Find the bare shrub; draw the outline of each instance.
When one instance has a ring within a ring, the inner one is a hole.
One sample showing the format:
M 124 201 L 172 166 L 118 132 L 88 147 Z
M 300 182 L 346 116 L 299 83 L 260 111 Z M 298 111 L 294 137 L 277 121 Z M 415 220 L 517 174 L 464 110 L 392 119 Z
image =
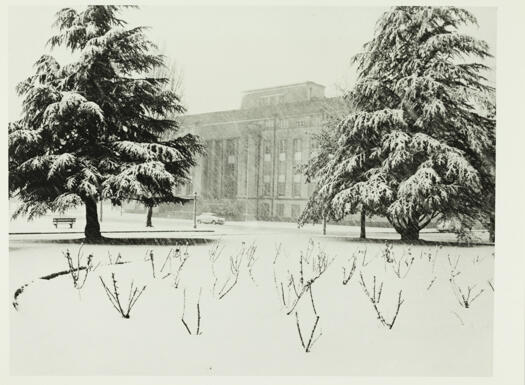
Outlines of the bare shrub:
M 168 253 L 161 267 L 160 272 L 162 273 L 166 267 L 168 267 L 167 272 L 162 277 L 162 279 L 164 279 L 170 275 L 172 270 L 172 265 L 175 253 L 180 249 L 175 249 L 171 248 Z
M 226 280 L 220 290 L 218 294 L 219 299 L 221 299 L 227 295 L 236 285 L 238 281 L 241 269 L 242 260 L 244 256 L 244 243 L 241 250 L 238 254 L 234 255 L 230 255 L 229 261 L 230 263 L 230 276 Z
M 211 269 L 214 279 L 214 281 L 212 289 L 212 294 L 215 295 L 215 292 L 217 284 L 219 279 L 216 272 L 215 267 L 216 264 L 219 259 L 220 258 L 225 247 L 221 242 L 222 241 L 218 241 L 209 251 L 209 260 L 211 265 Z
M 151 262 L 152 272 L 153 278 L 156 278 L 155 269 L 154 254 L 152 249 L 146 251 L 146 255 L 144 261 L 149 261 Z
M 474 301 L 484 292 L 484 289 L 480 289 L 478 292 L 474 292 L 477 285 L 475 283 L 473 286 L 467 285 L 467 287 L 462 289 L 455 281 L 454 278 L 450 278 L 449 280 L 451 284 L 452 290 L 459 304 L 463 307 L 467 309 L 471 306 Z
M 393 253 L 393 243 L 388 241 L 386 241 L 383 249 L 381 253 L 381 257 L 385 260 L 386 263 L 390 263 L 394 262 Z
M 220 257 L 225 247 L 220 240 L 209 250 L 209 259 L 212 264 L 214 264 Z
M 449 267 L 450 280 L 452 280 L 454 279 L 462 273 L 458 270 L 459 258 L 461 257 L 457 256 L 455 260 L 451 259 L 449 254 L 448 256 L 447 254 L 447 259 Z
M 311 296 L 311 288 L 313 284 L 326 270 L 333 260 L 329 260 L 326 252 L 319 247 L 317 253 L 314 254 L 314 243 L 310 239 L 307 249 L 305 253 L 301 252 L 299 260 L 299 273 L 295 274 L 289 271 L 288 286 L 293 290 L 289 290 L 295 297 L 290 307 L 287 312 L 287 315 L 291 314 L 300 300 L 304 295 L 309 293 Z M 310 267 L 310 271 L 305 271 L 305 265 Z
M 127 262 L 122 261 L 122 258 L 120 253 L 118 253 L 116 258 L 114 259 L 113 259 L 111 254 L 108 250 L 107 257 L 108 255 L 108 264 L 111 265 L 116 265 L 125 263 Z
M 174 287 L 178 289 L 180 282 L 180 275 L 182 270 L 190 256 L 189 251 L 188 253 L 188 248 L 187 246 L 184 252 L 182 254 L 178 248 L 175 253 L 175 257 L 179 262 L 175 273 L 174 280 Z
M 378 319 L 381 323 L 383 325 L 389 329 L 392 329 L 396 321 L 401 307 L 404 302 L 402 298 L 402 290 L 399 291 L 398 295 L 397 306 L 394 314 L 391 321 L 387 322 L 383 315 L 383 312 L 379 308 L 379 304 L 381 300 L 381 296 L 383 291 L 383 283 L 382 281 L 377 288 L 376 281 L 376 275 L 373 276 L 373 286 L 371 291 L 367 286 L 364 278 L 362 272 L 360 272 L 360 283 L 366 296 L 367 296 L 371 303 L 377 315 Z
M 342 267 L 343 273 L 343 279 L 342 281 L 343 285 L 347 285 L 350 280 L 352 277 L 356 269 L 357 263 L 357 257 L 354 252 L 354 254 L 348 260 L 349 265 L 350 263 L 348 274 L 345 266 Z
M 437 246 L 437 244 L 433 251 L 426 251 L 422 250 L 420 254 L 420 260 L 422 259 L 426 260 L 430 263 L 432 264 L 432 272 L 435 272 L 435 268 L 437 259 L 438 252 L 444 247 L 441 245 Z
M 227 278 L 219 291 L 218 295 L 219 299 L 223 298 L 235 287 L 238 282 L 241 270 L 242 263 L 245 258 L 248 260 L 253 260 L 256 247 L 254 243 L 247 247 L 245 242 L 242 242 L 241 248 L 237 254 L 230 255 L 229 260 L 229 277 Z M 215 287 L 218 281 L 217 277 L 213 287 Z
M 362 250 L 358 250 L 358 254 L 357 257 L 361 256 L 361 266 L 364 267 L 368 266 L 376 257 L 377 259 L 377 255 L 371 259 L 367 261 L 367 247 L 366 247 Z
M 197 316 L 195 335 L 201 335 L 202 333 L 200 329 L 201 321 L 200 300 L 202 289 L 200 287 L 198 299 L 196 304 Z M 186 289 L 184 289 L 183 292 L 183 308 L 181 316 L 181 321 L 183 324 L 188 333 L 188 334 L 192 335 L 193 334 L 190 328 L 186 322 L 185 320 L 186 298 Z
M 134 287 L 134 283 L 132 280 L 129 292 L 127 306 L 124 308 L 121 303 L 121 300 L 119 290 L 115 276 L 115 272 L 111 274 L 112 282 L 112 289 L 110 290 L 100 275 L 99 278 L 109 300 L 113 307 L 120 313 L 123 318 L 130 319 L 130 313 L 132 309 L 146 288 L 146 284 L 140 290 L 136 287 Z
M 256 249 L 255 243 L 252 243 L 249 248 L 247 252 L 247 268 L 249 276 L 253 283 L 257 286 L 257 282 L 255 280 L 253 270 L 255 264 L 257 260 L 257 254 L 255 253 Z
M 301 344 L 306 353 L 310 352 L 312 347 L 318 339 L 322 336 L 322 331 L 314 338 L 320 317 L 315 313 L 315 320 L 312 328 L 311 328 L 308 341 L 307 340 L 306 344 L 302 333 L 302 329 L 300 323 L 298 312 L 296 310 L 295 314 L 296 320 L 296 324 Z
M 19 307 L 19 296 L 23 293 L 25 288 L 30 284 L 28 282 L 20 287 L 15 291 L 13 301 L 12 303 L 14 308 L 18 311 Z
M 322 332 L 316 333 L 320 318 L 318 314 L 313 293 L 313 283 L 324 274 L 333 260 L 329 260 L 326 252 L 322 250 L 319 244 L 315 247 L 314 241 L 310 240 L 309 241 L 305 252 L 300 252 L 298 266 L 287 271 L 287 278 L 286 282 L 276 280 L 278 279 L 274 268 L 274 276 L 276 287 L 280 290 L 281 300 L 286 310 L 286 314 L 289 315 L 293 312 L 295 313 L 296 325 L 302 347 L 306 352 L 310 352 L 312 347 L 322 334 Z M 308 340 L 304 338 L 303 328 L 300 321 L 299 313 L 296 309 L 301 299 L 307 295 L 310 299 L 309 303 L 315 317 L 314 322 L 307 334 Z M 276 257 L 274 260 L 274 267 L 282 248 L 279 246 L 276 251 Z
M 486 255 L 482 257 L 478 255 L 472 259 L 473 264 L 478 264 L 484 261 L 488 256 Z
M 393 270 L 395 274 L 398 278 L 402 279 L 406 278 L 412 267 L 415 259 L 411 251 L 410 247 L 408 247 L 407 252 L 403 251 L 403 253 L 399 259 L 394 258 L 394 260 L 391 265 Z
M 86 265 L 84 266 L 81 265 L 81 261 L 83 257 L 83 254 L 81 254 L 82 244 L 79 249 L 76 260 L 76 265 L 74 262 L 69 250 L 68 248 L 63 254 L 66 259 L 68 266 L 69 272 L 71 276 L 73 281 L 73 285 L 77 290 L 81 290 L 84 286 L 87 280 L 89 273 L 94 270 L 98 267 L 100 263 L 95 266 L 93 264 L 93 255 L 89 254 L 87 258 Z M 82 279 L 81 277 L 81 272 L 84 272 Z
M 437 279 L 437 276 L 434 276 L 427 287 L 426 290 L 429 291 Z
M 403 279 L 407 276 L 411 269 L 416 258 L 412 254 L 411 247 L 405 248 L 400 256 L 397 256 L 393 249 L 393 243 L 388 241 L 387 240 L 384 247 L 381 252 L 381 257 L 384 261 L 385 265 L 385 272 L 386 270 L 386 266 L 390 265 L 394 273 L 399 279 Z

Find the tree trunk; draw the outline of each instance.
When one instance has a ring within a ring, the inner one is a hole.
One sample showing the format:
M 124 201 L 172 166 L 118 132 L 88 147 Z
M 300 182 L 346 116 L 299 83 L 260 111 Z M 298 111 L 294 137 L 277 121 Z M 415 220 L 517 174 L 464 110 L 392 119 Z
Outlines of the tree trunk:
M 400 218 L 391 216 L 387 216 L 390 223 L 393 226 L 397 233 L 401 235 L 401 240 L 409 242 L 419 240 L 419 233 L 422 227 L 421 227 L 416 219 L 404 217 Z
M 408 227 L 410 228 L 396 229 L 401 236 L 401 240 L 404 241 L 415 241 L 419 240 L 419 229 L 416 227 Z
M 366 239 L 366 212 L 364 208 L 361 210 L 360 227 L 360 238 L 362 239 Z
M 95 240 L 100 240 L 102 237 L 100 230 L 100 227 L 98 219 L 97 208 L 97 202 L 93 197 L 89 197 L 84 200 L 86 211 L 85 239 L 88 241 Z
M 491 216 L 490 220 L 489 229 L 489 241 L 491 242 L 495 242 L 495 216 Z
M 326 216 L 323 216 L 323 235 L 326 235 L 326 229 L 327 221 Z
M 152 224 L 152 218 L 153 210 L 153 206 L 149 205 L 151 206 L 147 206 L 147 216 L 146 227 L 153 227 Z

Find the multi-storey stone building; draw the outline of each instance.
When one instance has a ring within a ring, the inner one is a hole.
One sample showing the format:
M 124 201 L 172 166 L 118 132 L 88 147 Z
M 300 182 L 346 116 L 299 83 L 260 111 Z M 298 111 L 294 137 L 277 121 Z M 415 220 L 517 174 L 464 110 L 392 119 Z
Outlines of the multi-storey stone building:
M 202 210 L 217 211 L 237 219 L 286 220 L 295 220 L 303 210 L 313 187 L 307 183 L 299 168 L 316 150 L 316 142 L 313 135 L 319 132 L 328 113 L 341 108 L 341 98 L 325 98 L 325 87 L 312 81 L 282 86 L 246 91 L 243 96 L 240 109 L 191 115 L 185 116 L 182 124 L 183 130 L 200 136 L 207 149 L 207 155 L 199 159 L 199 165 L 192 170 L 192 183 L 181 188 L 180 193 L 190 195 L 195 190 L 200 198 L 199 206 Z

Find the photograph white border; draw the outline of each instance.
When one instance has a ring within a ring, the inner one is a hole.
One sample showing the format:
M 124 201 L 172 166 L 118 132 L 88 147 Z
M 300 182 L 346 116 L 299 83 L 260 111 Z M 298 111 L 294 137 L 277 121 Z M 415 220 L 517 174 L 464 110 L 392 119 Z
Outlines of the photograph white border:
M 496 287 L 495 298 L 493 359 L 493 376 L 480 378 L 466 377 L 237 377 L 64 377 L 57 376 L 37 377 L 9 376 L 9 331 L 8 252 L 8 214 L 2 225 L 2 270 L 4 277 L 2 288 L 5 301 L 0 314 L 1 329 L 5 338 L 0 345 L 2 383 L 7 384 L 117 384 L 129 385 L 138 384 L 297 384 L 305 385 L 314 384 L 377 384 L 400 385 L 445 384 L 449 385 L 476 384 L 512 385 L 524 383 L 524 350 L 525 308 L 524 265 L 525 251 L 524 244 L 525 234 L 524 217 L 525 181 L 524 161 L 525 127 L 523 113 L 525 109 L 524 91 L 525 45 L 522 40 L 525 35 L 525 2 L 517 0 L 483 1 L 443 2 L 416 1 L 389 2 L 372 0 L 355 2 L 340 0 L 312 0 L 280 1 L 274 0 L 202 1 L 179 0 L 175 1 L 121 2 L 96 1 L 97 4 L 104 3 L 192 5 L 293 6 L 350 6 L 428 5 L 483 6 L 497 7 L 498 19 L 496 63 L 497 121 L 496 247 L 495 280 Z M 75 1 L 12 2 L 3 5 L 2 19 L 5 32 L 2 39 L 3 54 L 0 62 L 3 70 L 2 114 L 4 126 L 2 141 L 3 154 L 7 153 L 7 62 L 8 48 L 7 43 L 8 5 L 55 5 L 59 7 L 73 3 L 86 3 Z M 7 161 L 2 166 L 2 176 L 6 187 L 7 183 Z M 3 213 L 8 213 L 7 193 L 2 203 Z

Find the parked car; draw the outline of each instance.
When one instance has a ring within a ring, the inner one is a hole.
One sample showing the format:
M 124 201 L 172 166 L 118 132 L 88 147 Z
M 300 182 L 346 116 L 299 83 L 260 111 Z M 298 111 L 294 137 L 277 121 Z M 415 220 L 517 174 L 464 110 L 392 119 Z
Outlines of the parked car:
M 225 223 L 225 219 L 216 215 L 216 214 L 209 212 L 205 213 L 203 213 L 198 216 L 197 217 L 197 223 L 214 224 L 221 224 L 221 225 Z

